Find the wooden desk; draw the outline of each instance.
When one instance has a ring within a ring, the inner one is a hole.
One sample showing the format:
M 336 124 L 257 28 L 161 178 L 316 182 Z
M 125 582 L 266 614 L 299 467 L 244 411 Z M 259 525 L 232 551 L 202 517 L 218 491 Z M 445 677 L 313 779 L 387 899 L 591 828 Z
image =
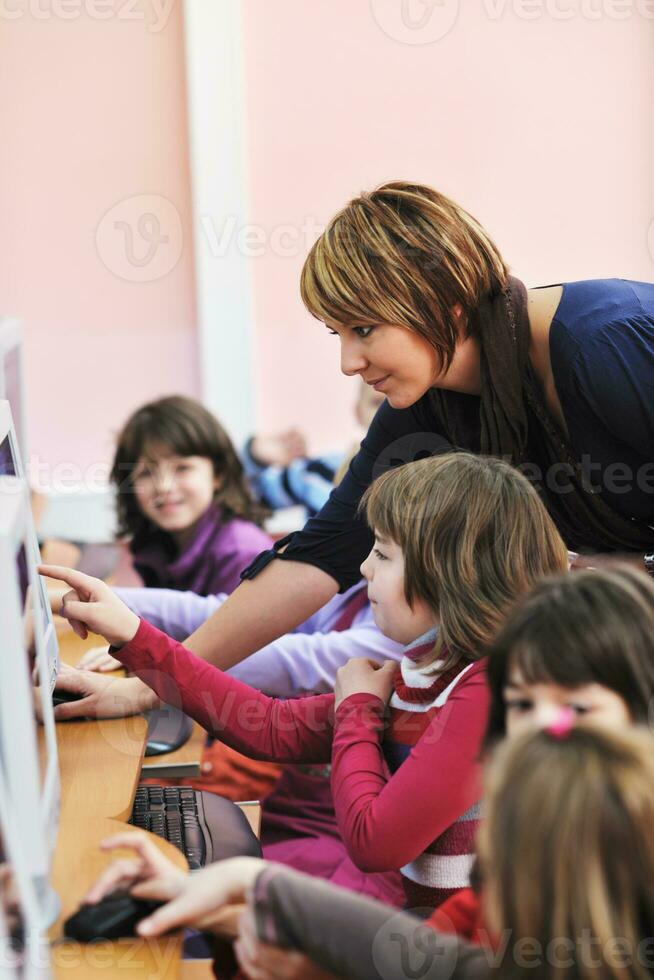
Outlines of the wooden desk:
M 215 980 L 212 963 L 212 960 L 186 960 L 182 962 L 181 975 L 182 980 Z
M 53 867 L 52 883 L 61 900 L 61 915 L 50 931 L 50 940 L 56 943 L 52 951 L 55 977 L 70 980 L 88 980 L 96 975 L 111 980 L 151 977 L 176 979 L 180 974 L 182 935 L 178 933 L 161 940 L 134 939 L 88 946 L 62 940 L 63 921 L 76 909 L 89 887 L 115 855 L 104 854 L 98 847 L 102 839 L 126 828 L 140 774 L 147 730 L 146 720 L 138 716 L 122 719 L 59 723 L 57 733 L 61 781 L 61 807 L 58 838 Z M 180 867 L 186 867 L 186 860 L 179 850 L 155 835 L 150 835 L 158 847 Z
M 207 738 L 207 733 L 198 723 L 194 721 L 191 736 L 185 744 L 175 751 L 156 756 L 146 757 L 143 762 L 143 776 L 150 778 L 173 778 L 178 775 L 182 778 L 196 778 L 200 773 L 200 765 L 203 748 Z M 171 771 L 173 767 L 179 769 L 179 772 Z M 161 772 L 165 768 L 166 772 Z
M 144 758 L 143 762 L 144 776 L 164 778 L 160 770 L 164 766 L 168 769 L 173 766 L 180 767 L 179 775 L 185 779 L 199 775 L 202 750 L 206 737 L 206 732 L 199 724 L 194 723 L 193 731 L 189 740 L 176 751 L 162 755 Z M 101 636 L 91 635 L 85 640 L 80 640 L 62 618 L 56 617 L 57 631 L 62 661 L 70 666 L 75 666 L 86 651 L 95 646 L 106 645 Z M 104 676 L 117 677 L 124 676 L 124 671 L 121 669 Z M 169 778 L 174 773 L 166 772 L 165 778 Z M 153 772 L 147 772 L 150 768 Z
M 108 980 L 150 979 L 167 980 L 181 976 L 190 980 L 212 977 L 209 961 L 181 961 L 182 933 L 159 940 L 131 939 L 88 946 L 62 940 L 63 921 L 73 912 L 92 883 L 119 852 L 104 854 L 98 846 L 103 838 L 125 829 L 142 769 L 148 722 L 140 715 L 119 719 L 103 719 L 61 723 L 56 726 L 61 777 L 61 807 L 58 839 L 54 859 L 52 883 L 61 900 L 61 915 L 50 931 L 54 974 L 58 980 L 89 980 L 96 975 Z M 74 666 L 87 649 L 102 642 L 100 637 L 90 637 L 84 642 L 61 620 L 58 635 L 62 660 Z M 155 835 L 151 835 L 158 847 L 180 867 L 187 867 L 185 859 L 179 850 Z M 261 814 L 260 804 L 247 802 L 242 808 L 255 833 L 259 834 Z M 197 725 L 189 752 L 199 758 L 206 733 Z M 183 750 L 154 758 L 162 762 L 183 752 Z

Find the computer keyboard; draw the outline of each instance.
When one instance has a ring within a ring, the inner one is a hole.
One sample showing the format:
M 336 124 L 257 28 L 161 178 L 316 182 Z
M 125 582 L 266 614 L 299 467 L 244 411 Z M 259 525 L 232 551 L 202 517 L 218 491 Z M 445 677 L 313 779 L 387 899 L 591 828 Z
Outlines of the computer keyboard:
M 130 824 L 149 831 L 169 841 L 185 854 L 191 870 L 197 869 L 215 861 L 238 855 L 261 856 L 261 851 L 259 843 L 242 811 L 232 802 L 214 794 L 197 790 L 190 787 L 144 785 L 137 788 Z

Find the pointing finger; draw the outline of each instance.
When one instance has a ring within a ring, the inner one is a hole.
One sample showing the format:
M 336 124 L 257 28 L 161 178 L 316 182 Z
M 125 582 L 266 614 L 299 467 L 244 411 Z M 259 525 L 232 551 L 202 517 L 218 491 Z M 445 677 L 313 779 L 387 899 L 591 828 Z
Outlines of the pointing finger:
M 85 594 L 92 594 L 97 581 L 96 579 L 78 570 L 56 565 L 39 565 L 38 570 L 41 575 L 64 582 L 72 588 Z

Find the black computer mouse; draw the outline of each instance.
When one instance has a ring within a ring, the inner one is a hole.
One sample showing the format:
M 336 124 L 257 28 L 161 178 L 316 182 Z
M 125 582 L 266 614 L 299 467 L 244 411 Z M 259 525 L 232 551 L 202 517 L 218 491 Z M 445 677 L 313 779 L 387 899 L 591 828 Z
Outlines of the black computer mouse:
M 87 695 L 60 689 L 55 689 L 52 694 L 52 702 L 54 707 L 66 703 L 82 700 Z
M 164 903 L 145 901 L 133 898 L 130 894 L 124 891 L 115 891 L 96 904 L 82 904 L 77 911 L 64 922 L 64 936 L 82 942 L 89 942 L 136 936 L 135 928 L 139 921 L 151 914 Z

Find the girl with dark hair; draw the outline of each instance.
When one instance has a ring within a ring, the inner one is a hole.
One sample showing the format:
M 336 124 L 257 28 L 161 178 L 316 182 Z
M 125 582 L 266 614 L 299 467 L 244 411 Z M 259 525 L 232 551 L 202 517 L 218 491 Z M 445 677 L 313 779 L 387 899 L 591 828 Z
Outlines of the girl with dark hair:
M 232 592 L 240 580 L 240 572 L 262 548 L 269 547 L 270 539 L 260 527 L 265 512 L 254 501 L 238 455 L 226 432 L 215 417 L 197 401 L 181 396 L 170 396 L 142 406 L 128 420 L 118 438 L 111 476 L 117 490 L 119 535 L 128 539 L 134 567 L 146 586 L 193 592 L 201 596 Z
M 524 725 L 544 727 L 562 707 L 608 724 L 649 724 L 654 706 L 654 583 L 642 574 L 627 567 L 597 570 L 541 581 L 515 608 L 490 648 L 488 674 L 491 702 L 486 742 L 488 748 L 508 734 L 513 735 Z

